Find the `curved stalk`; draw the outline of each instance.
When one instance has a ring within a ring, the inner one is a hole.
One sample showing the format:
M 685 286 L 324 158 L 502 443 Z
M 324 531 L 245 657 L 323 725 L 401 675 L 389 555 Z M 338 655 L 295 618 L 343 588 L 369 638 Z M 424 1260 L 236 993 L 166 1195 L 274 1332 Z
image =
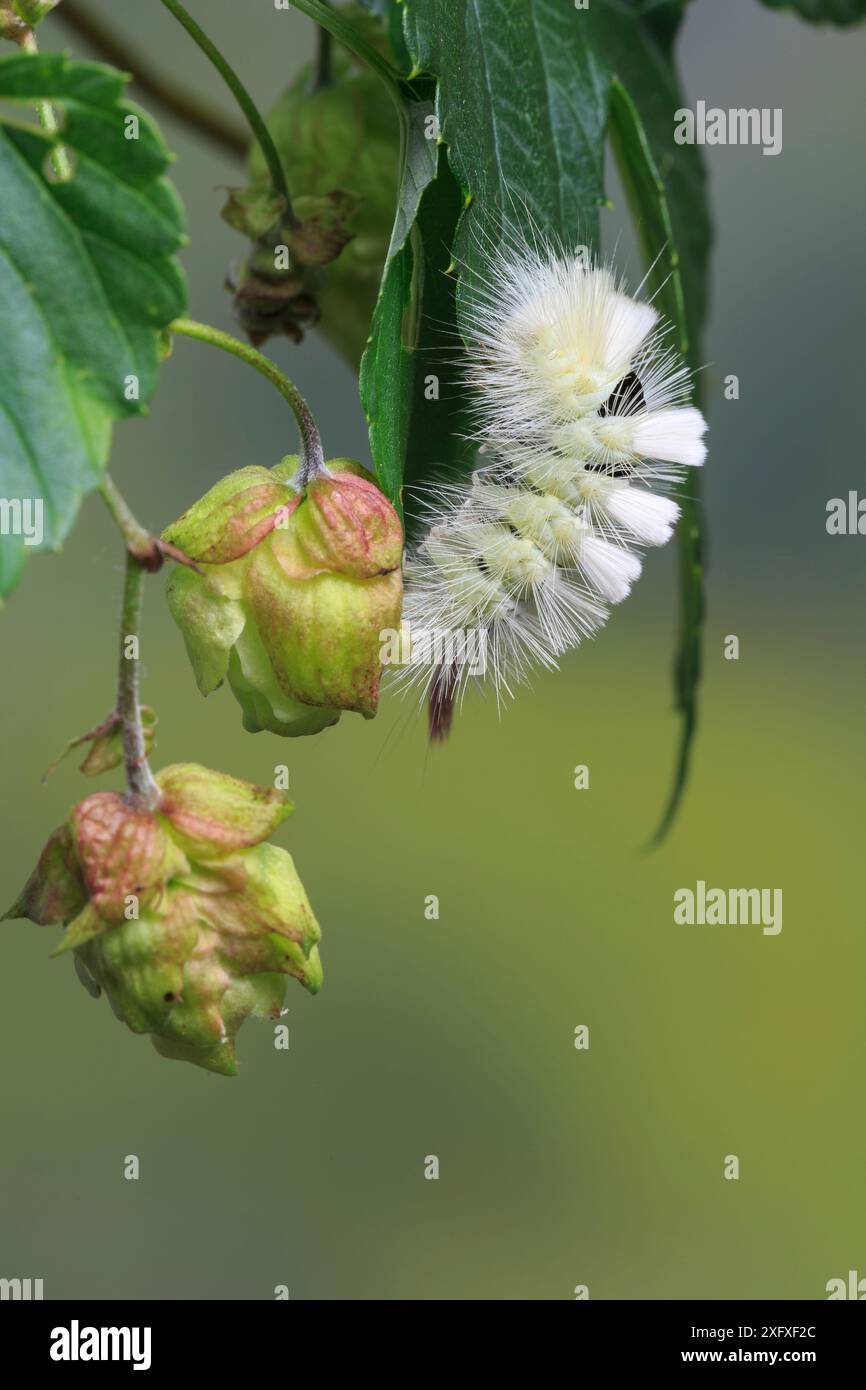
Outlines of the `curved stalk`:
M 266 124 L 248 92 L 227 60 L 187 11 L 180 0 L 161 0 L 162 4 L 180 23 L 220 74 L 234 95 L 258 142 L 268 167 L 273 191 L 285 199 L 287 220 L 295 227 L 299 222 L 292 209 L 291 197 L 287 179 L 280 157 Z
M 301 467 L 294 483 L 302 488 L 312 478 L 325 471 L 323 449 L 320 435 L 311 411 L 303 396 L 272 360 L 251 346 L 216 328 L 187 318 L 179 318 L 169 325 L 169 331 L 208 343 L 230 353 L 249 364 L 274 385 L 292 409 L 301 436 L 302 446 Z

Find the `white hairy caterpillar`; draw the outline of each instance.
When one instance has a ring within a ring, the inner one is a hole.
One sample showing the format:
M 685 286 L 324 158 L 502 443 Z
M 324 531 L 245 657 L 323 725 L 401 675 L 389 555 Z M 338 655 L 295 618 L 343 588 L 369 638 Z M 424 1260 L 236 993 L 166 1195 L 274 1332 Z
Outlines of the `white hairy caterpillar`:
M 641 549 L 668 542 L 680 510 L 667 493 L 687 469 L 703 463 L 705 420 L 690 403 L 691 374 L 667 341 L 669 333 L 653 305 L 628 296 L 609 269 L 592 261 L 583 249 L 569 256 L 541 243 L 530 246 L 510 238 L 488 258 L 486 278 L 474 296 L 464 371 L 474 396 L 474 438 L 483 462 L 467 485 L 438 487 L 425 500 L 423 539 L 407 561 L 404 618 L 411 651 L 401 679 L 430 697 L 432 737 L 445 736 L 455 701 L 473 679 L 492 684 L 500 701 L 537 666 L 555 667 L 561 655 L 598 630 L 641 573 Z

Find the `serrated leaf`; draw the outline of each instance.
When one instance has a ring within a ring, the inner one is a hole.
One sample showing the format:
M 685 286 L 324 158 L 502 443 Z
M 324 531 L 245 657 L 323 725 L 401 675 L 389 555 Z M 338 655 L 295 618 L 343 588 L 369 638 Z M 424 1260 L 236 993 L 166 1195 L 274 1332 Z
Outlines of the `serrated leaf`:
M 71 527 L 81 497 L 97 485 L 106 466 L 112 420 L 143 413 L 157 383 L 160 331 L 185 309 L 185 281 L 173 257 L 185 234 L 181 203 L 164 175 L 170 156 L 156 126 L 142 110 L 124 99 L 124 75 L 102 64 L 71 62 L 64 54 L 21 54 L 0 57 L 0 181 L 4 190 L 0 238 L 0 498 L 42 501 L 42 536 L 32 549 L 59 547 Z M 25 538 L 6 527 L 0 541 L 0 594 L 10 592 L 26 555 Z M 47 100 L 54 105 L 62 130 L 53 134 L 38 126 L 33 105 Z M 61 146 L 72 177 L 60 180 L 57 147 Z M 25 104 L 18 120 L 8 116 L 8 103 Z
M 608 76 L 588 46 L 585 14 L 554 0 L 477 0 L 458 8 L 443 0 L 407 0 L 405 26 L 408 46 L 418 69 L 438 77 L 437 110 L 451 168 L 469 204 L 458 234 L 456 252 L 461 270 L 457 317 L 466 317 L 461 305 L 484 274 L 485 245 L 499 239 L 504 222 L 530 235 L 534 227 L 570 246 L 580 243 L 595 247 L 598 236 L 598 210 L 604 199 L 603 175 Z
M 816 23 L 831 23 L 842 26 L 854 23 L 866 17 L 866 0 L 760 0 L 764 5 L 775 10 L 788 10 L 796 13 L 803 18 Z
M 640 229 L 650 261 L 662 254 L 653 279 L 691 365 L 699 365 L 699 340 L 705 314 L 707 264 L 711 238 L 700 150 L 673 144 L 674 113 L 683 103 L 669 53 L 687 0 L 596 0 L 584 11 L 549 0 L 474 0 L 457 11 L 444 0 L 406 0 L 406 34 L 417 67 L 438 77 L 437 108 L 451 166 L 470 204 L 456 240 L 462 276 L 457 302 L 457 325 L 462 328 L 471 312 L 472 280 L 483 277 L 487 248 L 506 221 L 531 238 L 535 230 L 565 244 L 597 244 L 597 208 L 603 200 L 603 157 L 611 80 L 616 74 L 611 113 L 627 158 Z M 677 783 L 668 811 L 668 824 L 682 789 L 695 722 L 702 611 L 701 519 L 693 481 L 681 526 L 683 621 L 676 682 L 684 729 Z
M 398 216 L 392 253 L 415 218 L 413 239 L 389 260 L 362 379 L 362 396 L 371 426 L 371 444 L 381 483 L 393 497 L 403 478 L 420 479 L 431 473 L 466 472 L 472 463 L 465 437 L 465 394 L 460 381 L 447 371 L 464 308 L 484 274 L 483 244 L 499 237 L 504 221 L 529 233 L 537 225 L 567 244 L 597 243 L 598 209 L 602 201 L 606 81 L 583 42 L 583 32 L 554 0 L 534 0 L 533 5 L 509 6 L 501 0 L 481 0 L 457 10 L 445 0 L 411 0 L 405 7 L 405 33 L 414 68 L 437 78 L 436 117 L 447 155 L 440 155 L 435 183 L 421 150 L 423 199 L 406 197 Z M 414 107 L 413 135 L 428 137 L 430 108 Z M 431 374 L 436 378 L 433 397 L 426 393 Z
M 635 20 L 607 0 L 598 0 L 586 14 L 588 40 L 600 63 L 617 76 L 635 104 L 659 176 L 663 183 L 673 236 L 678 255 L 689 342 L 689 357 L 692 367 L 699 366 L 699 343 L 707 306 L 707 263 L 712 237 L 708 209 L 706 179 L 701 150 L 696 146 L 675 146 L 673 139 L 675 112 L 685 104 L 673 63 L 646 23 Z M 653 257 L 664 249 L 661 243 L 655 246 Z
M 504 219 L 572 244 L 579 240 L 596 245 L 598 207 L 604 201 L 603 168 L 610 79 L 616 73 L 634 99 L 665 189 L 680 267 L 692 353 L 696 352 L 706 306 L 706 268 L 710 231 L 701 152 L 695 147 L 677 147 L 673 140 L 674 111 L 683 104 L 674 69 L 656 33 L 683 13 L 681 0 L 595 0 L 586 11 L 551 0 L 474 0 L 455 13 L 448 0 L 405 0 L 407 38 L 417 66 L 439 78 L 437 108 L 451 166 L 471 205 L 462 222 L 456 250 L 464 281 L 482 273 L 486 240 Z
M 666 190 L 636 105 L 624 85 L 616 78 L 611 88 L 610 131 L 613 144 L 649 268 L 647 274 L 647 287 L 669 323 L 675 327 L 678 351 L 685 356 L 689 354 L 689 340 L 680 259 L 675 239 Z

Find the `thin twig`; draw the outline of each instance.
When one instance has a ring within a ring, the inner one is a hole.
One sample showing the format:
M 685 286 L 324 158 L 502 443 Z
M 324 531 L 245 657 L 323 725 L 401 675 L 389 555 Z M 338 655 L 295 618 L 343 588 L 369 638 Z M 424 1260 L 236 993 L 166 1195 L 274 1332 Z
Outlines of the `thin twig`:
M 110 476 L 106 474 L 99 490 L 122 536 L 126 549 L 126 565 L 121 618 L 118 691 L 115 715 L 122 728 L 124 766 L 130 795 L 151 810 L 156 805 L 160 794 L 149 767 L 139 699 L 140 668 L 139 655 L 143 578 L 145 573 L 159 569 L 167 555 L 198 570 L 198 566 L 175 547 L 168 545 L 147 531 L 137 520 Z
M 181 550 L 147 531 L 134 517 L 127 503 L 109 475 L 107 473 L 98 489 L 122 535 L 128 551 L 145 571 L 154 572 L 160 569 L 165 559 L 171 559 L 201 573 L 199 566 Z
M 121 615 L 117 711 L 122 724 L 124 768 L 130 794 L 151 810 L 157 804 L 160 793 L 148 763 L 139 697 L 140 669 L 139 650 L 144 571 L 133 555 L 127 550 L 126 568 Z
M 152 558 L 154 537 L 138 523 L 110 476 L 106 474 L 99 490 L 123 538 L 128 551 L 145 567 Z M 160 567 L 154 564 L 153 568 Z
M 162 4 L 178 21 L 217 70 L 232 92 L 258 142 L 267 165 L 274 193 L 285 200 L 284 219 L 292 226 L 300 225 L 293 211 L 287 177 L 278 151 L 265 122 L 249 93 L 232 67 L 217 47 L 187 11 L 180 0 L 161 0 Z
M 320 25 L 317 28 L 317 47 L 313 86 L 313 91 L 316 92 L 330 85 L 332 80 L 332 48 L 333 44 L 332 35 Z

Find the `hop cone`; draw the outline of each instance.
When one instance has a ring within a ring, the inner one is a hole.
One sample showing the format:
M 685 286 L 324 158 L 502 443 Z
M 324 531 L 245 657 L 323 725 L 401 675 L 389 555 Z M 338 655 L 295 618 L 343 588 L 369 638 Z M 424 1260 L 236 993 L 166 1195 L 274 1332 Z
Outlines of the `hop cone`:
M 164 532 L 164 539 L 180 547 L 202 571 L 177 566 L 166 590 L 171 610 L 184 638 L 200 691 L 207 695 L 227 679 L 243 710 L 245 729 L 293 736 L 318 732 L 338 720 L 342 711 L 351 709 L 371 718 L 378 708 L 383 632 L 399 628 L 402 605 L 402 527 L 395 509 L 361 466 L 348 460 L 331 461 L 327 474 L 315 478 L 299 493 L 289 482 L 299 461 L 291 456 L 272 470 L 252 465 L 226 476 Z
M 254 245 L 240 267 L 235 301 L 238 317 L 255 343 L 280 332 L 299 342 L 305 330 L 321 317 L 321 330 L 334 347 L 357 369 L 367 341 L 392 227 L 399 157 L 399 140 L 391 106 L 378 75 L 337 50 L 333 54 L 331 82 L 313 91 L 312 68 L 303 67 L 266 119 L 289 179 L 296 216 L 312 219 L 301 242 L 289 227 L 282 228 L 277 239 L 291 246 L 291 270 L 276 271 L 273 252 L 267 241 Z M 257 142 L 252 145 L 249 197 L 270 195 L 270 178 Z M 380 26 L 372 25 L 365 36 L 387 51 Z M 353 6 L 352 21 L 356 26 L 372 18 Z
M 277 1018 L 282 1010 L 287 977 L 294 977 L 315 994 L 323 978 L 317 946 L 321 933 L 290 855 L 265 840 L 293 808 L 284 795 L 193 764 L 175 764 L 159 773 L 160 800 L 152 812 L 113 792 L 98 792 L 79 803 L 45 846 L 36 869 L 6 918 L 25 917 L 40 925 L 63 924 L 66 934 L 56 954 L 73 951 L 79 977 L 94 995 L 104 990 L 116 1015 L 136 1033 L 150 1033 L 157 1052 L 226 1075 L 236 1074 L 235 1035 L 246 1017 Z

